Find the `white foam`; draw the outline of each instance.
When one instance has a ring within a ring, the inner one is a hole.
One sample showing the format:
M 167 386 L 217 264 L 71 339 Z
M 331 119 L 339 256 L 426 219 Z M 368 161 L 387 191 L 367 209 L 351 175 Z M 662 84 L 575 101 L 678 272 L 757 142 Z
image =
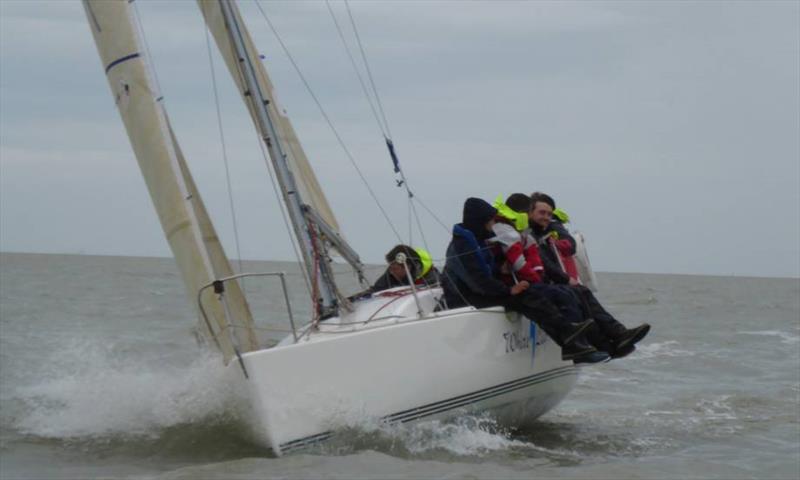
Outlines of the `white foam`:
M 637 345 L 637 348 L 633 355 L 634 356 L 640 358 L 669 357 L 679 357 L 692 356 L 696 353 L 686 350 L 675 348 L 680 343 L 677 341 L 671 340 L 666 342 L 643 344 L 645 345 Z
M 52 377 L 18 389 L 14 395 L 28 407 L 14 424 L 21 433 L 51 438 L 100 437 L 119 435 L 137 435 L 154 436 L 164 428 L 199 421 L 210 416 L 221 416 L 223 412 L 231 411 L 232 388 L 225 385 L 222 362 L 217 356 L 203 356 L 186 368 L 125 363 L 110 357 L 111 347 L 79 346 L 82 360 L 75 365 L 68 361 L 61 366 L 54 360 Z
M 478 455 L 493 451 L 502 450 L 517 446 L 527 445 L 523 442 L 510 439 L 507 434 L 493 431 L 496 426 L 493 421 L 485 418 L 471 417 L 461 417 L 458 421 L 450 423 L 442 423 L 437 421 L 427 422 L 412 426 L 404 437 L 405 444 L 410 451 L 416 454 L 431 450 L 443 449 L 455 454 L 465 456 Z
M 683 415 L 683 412 L 677 411 L 655 410 L 649 410 L 645 412 L 645 416 L 660 416 L 679 415 Z
M 703 413 L 705 419 L 710 420 L 734 420 L 738 418 L 734 411 L 733 407 L 728 402 L 732 395 L 721 395 L 710 399 L 702 399 L 696 404 L 696 409 Z
M 763 331 L 740 331 L 736 332 L 737 334 L 750 335 L 767 336 L 771 336 L 780 338 L 781 343 L 788 344 L 794 344 L 800 342 L 800 337 L 786 332 L 775 330 L 765 330 Z
M 459 456 L 479 456 L 494 451 L 503 450 L 515 447 L 532 447 L 527 443 L 511 439 L 507 433 L 498 427 L 494 420 L 486 416 L 465 415 L 446 422 L 437 420 L 423 421 L 410 424 L 388 424 L 378 419 L 361 416 L 351 415 L 345 427 L 354 429 L 361 433 L 376 434 L 393 442 L 400 442 L 411 454 L 419 454 L 436 450 L 443 450 Z

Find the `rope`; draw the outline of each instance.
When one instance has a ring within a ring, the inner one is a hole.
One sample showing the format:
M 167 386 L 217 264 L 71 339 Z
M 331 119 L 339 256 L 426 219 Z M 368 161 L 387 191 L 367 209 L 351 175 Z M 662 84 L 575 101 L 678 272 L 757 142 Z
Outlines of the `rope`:
M 333 133 L 344 152 L 370 194 L 373 200 L 394 233 L 398 240 L 402 242 L 402 238 L 397 230 L 363 174 L 349 150 L 313 91 L 305 77 L 274 26 L 263 9 L 259 0 L 256 0 L 255 4 L 276 38 L 305 87 L 320 111 L 324 119 Z

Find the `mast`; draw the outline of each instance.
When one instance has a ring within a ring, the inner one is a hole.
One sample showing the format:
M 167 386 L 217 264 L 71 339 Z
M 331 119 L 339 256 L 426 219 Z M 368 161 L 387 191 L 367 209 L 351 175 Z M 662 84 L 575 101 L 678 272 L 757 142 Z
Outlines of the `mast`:
M 317 313 L 320 319 L 337 314 L 340 305 L 347 307 L 348 303 L 338 291 L 329 258 L 329 247 L 335 248 L 356 270 L 363 280 L 363 267 L 357 255 L 338 234 L 336 222 L 289 121 L 277 107 L 273 88 L 235 3 L 230 0 L 198 0 L 199 6 L 250 112 L 257 130 L 267 149 L 282 195 L 295 237 L 301 250 L 306 272 L 311 283 L 318 306 Z

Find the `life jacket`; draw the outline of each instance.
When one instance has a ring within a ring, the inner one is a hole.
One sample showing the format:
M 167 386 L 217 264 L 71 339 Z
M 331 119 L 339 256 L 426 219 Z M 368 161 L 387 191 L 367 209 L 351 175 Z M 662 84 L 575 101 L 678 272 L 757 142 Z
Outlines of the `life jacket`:
M 499 247 L 508 267 L 509 275 L 503 275 L 503 280 L 508 284 L 512 284 L 516 281 L 524 280 L 533 283 L 542 283 L 541 272 L 544 270 L 534 241 L 533 249 L 526 250 L 522 236 L 515 228 L 505 223 L 499 222 L 493 226 L 495 236 L 487 240 Z
M 497 209 L 498 215 L 506 219 L 512 223 L 515 229 L 519 232 L 526 230 L 529 226 L 529 218 L 527 214 L 528 213 L 518 212 L 507 206 L 503 200 L 503 195 L 499 195 L 495 200 L 492 206 Z
M 547 240 L 550 247 L 554 252 L 562 268 L 567 275 L 579 282 L 581 281 L 575 260 L 573 254 L 572 256 L 573 246 L 568 239 L 558 239 L 558 232 L 552 230 Z M 566 218 L 568 222 L 569 217 L 566 216 L 566 212 L 560 211 L 562 215 L 558 217 L 559 219 Z M 566 228 L 563 224 L 562 222 L 562 227 Z

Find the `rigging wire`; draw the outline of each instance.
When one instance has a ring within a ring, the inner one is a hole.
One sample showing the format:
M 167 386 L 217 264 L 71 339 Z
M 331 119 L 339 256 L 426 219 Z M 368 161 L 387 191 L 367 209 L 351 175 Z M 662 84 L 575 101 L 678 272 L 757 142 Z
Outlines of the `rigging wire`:
M 386 132 L 385 138 L 390 141 L 392 138 L 391 132 L 384 111 L 370 67 L 357 29 L 355 21 L 350 8 L 348 0 L 344 0 L 344 2 L 360 51 L 376 100 Z
M 317 97 L 314 93 L 305 77 L 274 26 L 263 9 L 259 0 L 255 0 L 255 4 L 278 41 L 281 47 L 310 95 L 320 111 L 324 119 L 333 133 L 344 152 L 372 197 L 375 203 L 397 238 L 402 241 L 401 237 L 384 208 L 378 199 L 374 191 L 367 181 L 361 170 L 338 132 Z
M 409 198 L 407 207 L 408 207 L 407 213 L 408 219 L 407 217 L 408 225 L 408 238 L 409 236 L 408 244 L 413 246 L 413 240 L 412 217 L 412 200 L 413 199 Z
M 160 83 L 155 65 L 149 46 L 143 25 L 141 21 L 141 15 L 138 8 L 138 2 L 132 1 L 128 2 L 132 4 L 136 14 L 135 16 L 138 29 L 146 50 L 147 63 L 151 66 L 150 70 L 152 70 L 158 97 L 156 101 L 160 103 L 163 99 Z
M 415 195 L 414 198 L 431 216 L 446 232 L 450 233 L 450 228 L 441 220 L 436 215 L 419 197 L 420 196 Z
M 388 147 L 395 166 L 395 173 L 399 174 L 400 178 L 397 182 L 397 187 L 404 186 L 408 197 L 408 211 L 409 243 L 413 243 L 412 215 L 416 222 L 425 248 L 430 250 L 422 225 L 419 214 L 414 204 L 415 199 L 424 208 L 445 231 L 450 232 L 448 228 L 421 199 L 415 197 L 397 160 L 389 126 L 366 55 L 349 3 L 345 0 L 348 15 L 375 98 L 380 113 L 379 117 L 354 58 L 349 48 L 339 23 L 328 0 L 326 0 L 326 5 L 331 16 L 351 64 L 358 78 L 365 96 Z M 356 162 L 302 73 L 279 34 L 260 4 L 259 0 L 255 0 L 256 5 L 284 51 L 298 75 L 331 129 L 340 145 L 399 241 L 403 241 Z
M 227 190 L 232 221 L 239 272 L 244 272 L 243 267 L 236 213 L 228 158 L 225 137 L 224 133 L 217 85 L 213 57 L 210 39 L 210 34 L 207 28 L 204 28 L 208 56 L 212 82 L 218 127 L 225 170 Z M 241 283 L 244 284 L 244 278 Z
M 299 251 L 299 247 L 296 243 L 287 214 L 277 183 L 276 175 L 273 171 L 272 164 L 266 151 L 261 137 L 255 129 L 256 141 L 259 146 L 262 158 L 266 164 L 271 186 L 275 195 L 276 203 L 281 214 L 289 241 L 298 264 L 303 266 L 304 262 Z M 307 292 L 311 295 L 311 288 L 307 270 L 301 267 L 301 272 Z M 244 74 L 239 69 L 235 69 L 235 74 L 233 71 L 231 76 L 238 76 L 238 81 L 237 85 L 245 85 Z M 228 53 L 233 58 L 237 58 L 238 56 L 232 43 L 229 44 L 230 49 Z
M 421 223 L 420 218 L 414 205 L 413 199 L 409 200 L 410 209 L 413 210 L 415 220 L 416 220 L 418 230 L 419 228 L 420 235 L 426 250 L 431 250 L 428 244 L 427 239 L 424 233 L 424 230 Z
M 300 241 L 292 234 L 293 229 L 288 218 L 288 214 L 285 209 L 284 203 L 278 188 L 276 176 L 264 146 L 263 139 L 255 132 L 262 157 L 267 165 L 270 180 L 285 227 L 291 245 L 297 261 L 299 265 L 305 265 L 304 261 L 300 254 L 299 247 L 296 241 Z M 311 297 L 312 294 L 311 281 L 308 272 L 306 268 L 300 268 L 307 291 Z
M 356 74 L 365 97 L 369 105 L 376 122 L 383 136 L 386 137 L 387 133 L 378 115 L 377 111 L 361 74 L 358 68 L 355 60 L 345 38 L 344 34 L 331 5 L 329 0 L 325 0 L 326 5 L 330 14 L 343 45 L 352 66 Z
M 413 204 L 415 196 L 410 187 L 397 158 L 390 129 L 371 70 L 352 11 L 347 0 L 344 1 L 350 22 L 372 89 L 383 123 L 377 117 L 373 108 L 373 113 L 381 129 L 394 164 L 395 173 L 399 174 L 400 178 L 397 182 L 398 187 L 403 186 L 408 196 L 409 204 L 409 244 L 413 242 L 411 220 L 412 211 L 426 248 L 429 249 L 424 234 L 418 213 Z M 330 12 L 339 31 L 344 46 L 350 59 L 363 88 L 364 84 L 359 71 L 352 59 L 348 46 L 342 34 L 328 1 L 326 0 Z M 448 231 L 446 227 L 431 210 L 420 201 L 420 203 L 433 218 Z M 364 93 L 372 108 L 372 102 L 365 88 Z

